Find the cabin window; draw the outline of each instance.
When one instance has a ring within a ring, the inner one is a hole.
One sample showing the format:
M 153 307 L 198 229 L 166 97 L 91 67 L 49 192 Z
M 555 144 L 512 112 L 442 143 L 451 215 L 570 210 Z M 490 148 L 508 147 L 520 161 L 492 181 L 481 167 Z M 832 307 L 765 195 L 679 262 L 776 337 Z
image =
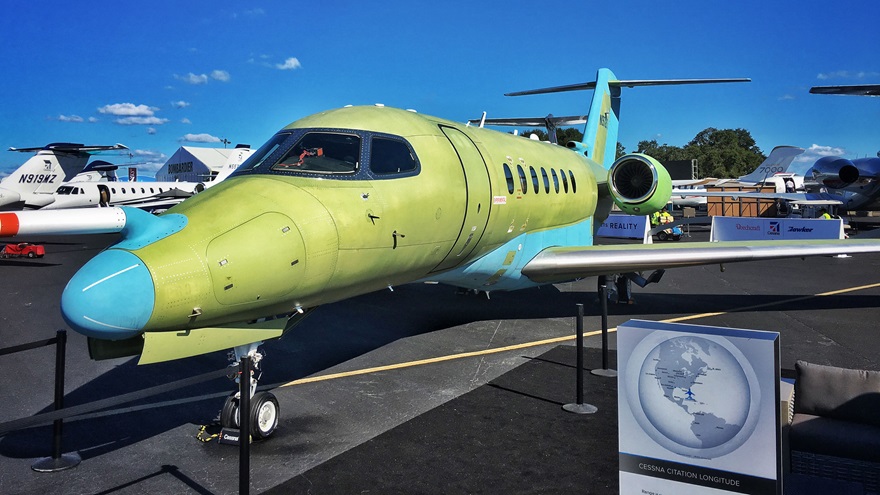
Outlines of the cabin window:
M 519 178 L 521 189 L 524 194 L 528 192 L 528 185 L 527 181 L 526 176 L 523 169 L 520 165 L 517 165 L 517 170 Z
M 116 194 L 116 192 L 115 188 L 111 188 L 111 192 L 114 194 Z
M 538 177 L 536 171 L 533 167 L 529 167 L 534 192 L 537 193 L 540 191 Z
M 560 171 L 560 174 L 564 192 L 567 193 L 569 192 L 569 188 L 567 176 L 565 172 L 566 171 Z
M 515 185 L 511 170 L 508 164 L 504 163 L 503 166 L 505 176 L 507 184 L 507 187 L 509 194 L 513 194 L 515 189 Z
M 126 193 L 126 189 L 125 188 L 121 188 L 121 193 L 124 194 Z
M 152 195 L 153 193 L 154 195 L 154 188 L 151 187 L 150 190 Z
M 540 168 L 544 186 L 545 190 L 546 191 L 544 192 L 549 194 L 550 190 L 550 185 L 548 175 L 546 171 L 542 166 L 541 168 Z
M 323 132 L 310 132 L 301 137 L 299 141 L 272 167 L 272 171 L 298 171 L 315 173 L 346 174 L 354 173 L 358 168 L 361 140 L 359 136 L 351 134 Z
M 572 193 L 576 193 L 576 185 L 575 178 L 572 171 L 569 171 L 569 175 L 571 184 Z
M 551 169 L 551 173 L 554 185 L 555 191 L 558 194 L 560 190 L 558 177 L 556 172 L 555 169 Z
M 377 174 L 390 174 L 414 171 L 417 163 L 413 154 L 407 144 L 399 140 L 389 139 L 385 138 L 373 137 L 371 141 L 370 166 L 370 170 Z

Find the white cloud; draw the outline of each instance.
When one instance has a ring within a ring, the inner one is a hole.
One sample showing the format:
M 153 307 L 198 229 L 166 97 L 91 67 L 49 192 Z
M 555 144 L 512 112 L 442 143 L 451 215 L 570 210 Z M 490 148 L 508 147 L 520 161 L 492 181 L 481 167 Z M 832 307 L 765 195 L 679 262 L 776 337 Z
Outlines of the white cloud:
M 117 103 L 119 104 L 106 105 L 103 107 L 98 108 L 98 112 L 117 116 L 135 116 L 146 117 L 153 116 L 155 111 L 160 110 L 156 107 L 151 107 L 143 104 L 137 105 L 130 103 Z
M 161 125 L 167 123 L 169 119 L 160 118 L 152 116 L 145 117 L 135 116 L 130 117 L 126 117 L 115 120 L 114 122 L 121 125 Z
M 171 102 L 172 107 L 179 109 L 185 108 L 191 105 L 190 104 L 190 103 L 180 100 L 181 101 Z
M 283 64 L 276 64 L 275 67 L 281 70 L 292 70 L 296 69 L 301 68 L 301 64 L 296 57 L 287 58 Z
M 180 122 L 184 124 L 191 124 L 191 121 L 187 118 L 182 118 Z
M 155 174 L 166 162 L 168 158 L 164 153 L 150 150 L 134 150 L 131 155 L 138 158 L 137 168 L 139 172 L 143 172 Z
M 790 94 L 785 94 L 780 97 L 777 99 L 783 101 L 790 100 L 794 100 L 796 99 L 795 96 L 794 96 Z
M 186 83 L 194 85 L 207 84 L 208 80 L 208 76 L 205 74 L 197 75 L 191 72 L 184 76 L 182 76 L 175 74 L 174 78 L 180 80 Z
M 154 135 L 158 132 L 157 131 L 155 128 L 151 127 L 148 127 L 146 131 L 148 135 Z
M 227 71 L 221 70 L 215 70 L 211 72 L 211 77 L 216 80 L 223 82 L 228 82 L 230 79 L 230 75 Z
M 91 116 L 93 117 L 89 117 L 88 120 L 89 123 L 95 123 L 99 121 L 99 119 L 95 117 Z
M 58 116 L 58 120 L 62 122 L 67 122 L 80 123 L 85 122 L 83 118 L 77 115 L 72 115 L 68 116 L 62 114 Z
M 132 152 L 133 156 L 139 157 L 139 158 L 147 160 L 166 160 L 167 156 L 163 153 L 157 151 L 137 149 Z
M 218 138 L 207 133 L 195 134 L 189 133 L 181 137 L 181 141 L 193 142 L 204 143 L 217 143 L 222 141 Z
M 820 80 L 837 79 L 853 79 L 860 80 L 868 78 L 874 78 L 880 76 L 880 73 L 876 72 L 862 71 L 854 71 L 841 70 L 825 73 L 819 73 L 816 78 Z
M 812 144 L 809 148 L 805 149 L 804 153 L 795 158 L 794 162 L 808 162 L 811 164 L 822 157 L 829 156 L 841 156 L 847 154 L 846 150 L 839 147 L 819 145 L 817 144 Z

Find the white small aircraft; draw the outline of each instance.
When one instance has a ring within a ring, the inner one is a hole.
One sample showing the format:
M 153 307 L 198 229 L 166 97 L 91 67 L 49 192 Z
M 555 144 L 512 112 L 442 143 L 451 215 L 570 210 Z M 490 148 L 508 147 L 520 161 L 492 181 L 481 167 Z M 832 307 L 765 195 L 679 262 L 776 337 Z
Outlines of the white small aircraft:
M 63 182 L 72 178 L 84 168 L 91 155 L 104 151 L 129 149 L 120 143 L 110 146 L 85 146 L 81 144 L 65 143 L 52 143 L 43 147 L 35 148 L 9 148 L 9 151 L 28 152 L 36 153 L 9 176 L 0 181 L 0 208 L 5 209 L 40 208 L 54 201 L 53 194 Z
M 201 183 L 185 182 L 121 182 L 115 181 L 109 182 L 73 181 L 60 186 L 53 195 L 55 200 L 42 208 L 45 209 L 60 209 L 96 206 L 134 206 L 150 212 L 164 210 L 205 189 L 205 185 Z
M 181 181 L 147 182 L 121 182 L 116 180 L 116 165 L 95 162 L 95 167 L 90 166 L 72 180 L 61 185 L 54 194 L 54 201 L 46 205 L 43 209 L 62 209 L 100 206 L 133 206 L 146 211 L 155 213 L 163 211 L 221 181 L 233 172 L 254 150 L 242 148 L 229 156 L 226 163 L 212 179 L 203 182 Z

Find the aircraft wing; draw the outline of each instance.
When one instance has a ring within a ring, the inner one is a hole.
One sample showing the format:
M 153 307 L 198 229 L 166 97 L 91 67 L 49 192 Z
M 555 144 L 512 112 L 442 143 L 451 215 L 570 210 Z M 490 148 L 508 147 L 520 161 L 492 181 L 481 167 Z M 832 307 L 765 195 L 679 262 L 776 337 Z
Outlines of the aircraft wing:
M 682 196 L 692 197 L 696 196 L 715 197 L 724 197 L 748 199 L 760 199 L 775 200 L 779 199 L 791 202 L 803 204 L 812 201 L 823 201 L 823 204 L 831 204 L 842 205 L 842 201 L 829 199 L 825 196 L 819 194 L 805 193 L 785 193 L 769 192 L 743 191 L 708 191 L 688 189 L 673 189 L 671 193 L 671 197 Z
M 665 244 L 645 245 L 639 244 L 575 247 L 551 247 L 542 251 L 522 268 L 521 273 L 533 281 L 540 283 L 549 283 L 593 276 L 692 266 L 796 257 L 817 256 L 831 256 L 845 254 L 875 253 L 880 252 L 880 239 L 847 239 L 843 240 L 761 241 L 697 242 L 684 245 Z

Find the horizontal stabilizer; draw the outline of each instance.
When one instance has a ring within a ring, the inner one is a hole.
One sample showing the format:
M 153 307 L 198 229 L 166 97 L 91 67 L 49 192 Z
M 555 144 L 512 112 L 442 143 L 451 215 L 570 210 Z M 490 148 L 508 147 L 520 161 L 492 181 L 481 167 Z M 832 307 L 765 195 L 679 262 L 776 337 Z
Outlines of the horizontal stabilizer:
M 101 146 L 103 145 L 90 146 L 73 143 L 52 143 L 42 147 L 24 148 L 18 148 L 10 147 L 9 151 L 27 152 L 48 151 L 53 151 L 65 153 L 94 153 L 104 151 L 130 149 L 126 146 L 118 143 L 111 146 Z
M 472 119 L 468 121 L 471 124 L 480 124 L 502 126 L 544 126 L 549 127 L 550 125 L 561 126 L 579 125 L 586 123 L 587 115 L 576 116 L 555 117 L 551 115 L 546 117 L 515 118 L 479 119 Z
M 724 79 L 674 79 L 652 80 L 608 80 L 608 87 L 625 87 L 671 85 L 698 84 L 741 82 L 750 82 L 751 78 L 728 78 Z M 585 90 L 591 90 L 596 88 L 596 81 L 575 84 L 508 93 L 504 96 L 519 96 Z
M 851 95 L 862 96 L 880 96 L 880 84 L 871 84 L 869 85 L 854 85 L 832 86 L 818 86 L 810 88 L 810 93 L 815 94 Z

